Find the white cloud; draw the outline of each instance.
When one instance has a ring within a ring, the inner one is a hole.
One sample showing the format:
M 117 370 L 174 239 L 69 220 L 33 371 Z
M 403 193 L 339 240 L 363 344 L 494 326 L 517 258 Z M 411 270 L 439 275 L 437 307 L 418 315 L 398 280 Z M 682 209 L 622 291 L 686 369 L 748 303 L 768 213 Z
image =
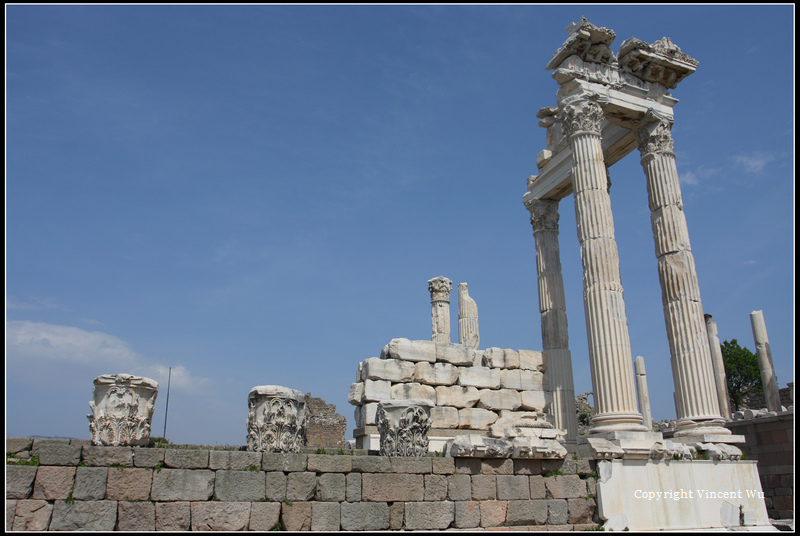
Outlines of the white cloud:
M 6 323 L 6 341 L 7 363 L 11 366 L 9 372 L 40 378 L 49 375 L 59 376 L 55 380 L 64 379 L 63 374 L 73 375 L 77 378 L 88 370 L 102 369 L 105 373 L 130 373 L 150 377 L 166 387 L 169 376 L 169 368 L 137 353 L 128 343 L 115 336 L 97 331 L 87 331 L 74 327 L 27 321 L 12 321 Z M 212 382 L 209 378 L 194 377 L 183 365 L 172 366 L 170 385 L 175 388 L 190 391 L 206 387 Z M 87 381 L 86 377 L 78 381 Z
M 733 157 L 734 161 L 738 164 L 744 167 L 747 172 L 759 174 L 763 172 L 767 164 L 775 159 L 775 156 L 759 153 L 751 156 L 737 155 Z
M 688 171 L 680 175 L 680 182 L 685 185 L 689 185 L 693 186 L 699 184 L 699 179 L 697 175 L 692 171 Z

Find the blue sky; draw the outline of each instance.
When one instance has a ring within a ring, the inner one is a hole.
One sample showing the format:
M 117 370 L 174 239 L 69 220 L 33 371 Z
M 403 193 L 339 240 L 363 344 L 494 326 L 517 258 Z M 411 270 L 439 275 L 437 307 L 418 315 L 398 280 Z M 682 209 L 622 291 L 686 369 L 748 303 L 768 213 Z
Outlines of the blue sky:
M 617 32 L 614 51 L 631 35 L 649 43 L 666 36 L 700 62 L 697 72 L 678 85 L 673 133 L 684 204 L 704 308 L 718 322 L 720 337 L 754 349 L 749 312 L 763 309 L 780 387 L 794 377 L 794 6 L 6 6 L 6 435 L 88 437 L 88 405 L 95 376 L 126 371 L 160 381 L 152 434 L 163 433 L 168 367 L 172 370 L 167 436 L 172 442 L 245 445 L 246 394 L 255 385 L 279 384 L 322 397 L 348 419 L 348 439 L 355 421 L 346 397 L 360 361 L 377 355 L 390 338 L 431 338 L 429 279 L 440 275 L 468 285 L 479 310 L 481 347 L 541 349 L 534 242 L 522 196 L 546 139 L 535 113 L 555 103 L 556 83 L 544 67 L 581 16 Z M 654 419 L 674 418 L 673 387 L 643 172 L 636 151 L 611 168 L 611 193 L 633 356 L 645 356 Z M 571 196 L 561 202 L 560 239 L 576 394 L 591 390 L 582 296 L 581 266 Z M 453 338 L 457 340 L 457 300 L 451 303 Z

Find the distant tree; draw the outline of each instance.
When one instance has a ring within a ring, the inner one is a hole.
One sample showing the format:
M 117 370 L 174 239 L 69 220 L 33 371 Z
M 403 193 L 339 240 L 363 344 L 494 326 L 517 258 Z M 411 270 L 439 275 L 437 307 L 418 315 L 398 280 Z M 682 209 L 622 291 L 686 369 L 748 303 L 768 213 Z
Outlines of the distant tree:
M 746 348 L 740 346 L 735 338 L 730 341 L 725 341 L 721 344 L 721 348 L 727 383 L 728 393 L 735 411 L 738 411 L 741 403 L 752 394 L 763 391 L 757 355 Z

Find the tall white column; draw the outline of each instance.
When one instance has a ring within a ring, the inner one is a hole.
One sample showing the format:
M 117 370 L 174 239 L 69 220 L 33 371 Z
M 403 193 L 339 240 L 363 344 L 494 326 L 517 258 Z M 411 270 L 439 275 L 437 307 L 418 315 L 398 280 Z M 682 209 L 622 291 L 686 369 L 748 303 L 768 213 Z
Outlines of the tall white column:
M 452 281 L 445 277 L 440 276 L 429 280 L 429 291 L 431 294 L 432 316 L 432 341 L 442 343 L 450 343 L 450 314 L 449 309 L 450 297 L 450 293 L 452 289 Z
M 715 378 L 715 382 L 720 410 L 722 416 L 730 421 L 731 413 L 723 358 L 719 339 L 717 326 L 711 314 L 705 314 L 705 318 L 708 338 Z
M 563 282 L 561 269 L 560 252 L 558 237 L 558 201 L 550 200 L 534 200 L 526 205 L 531 214 L 531 222 L 535 239 L 539 303 L 543 349 L 548 358 L 548 367 L 546 372 L 553 395 L 553 401 L 550 407 L 555 429 L 567 429 L 566 441 L 572 443 L 577 441 L 577 423 L 574 385 Z
M 780 411 L 780 397 L 777 385 L 768 337 L 763 315 L 763 311 L 752 311 L 750 315 L 752 328 L 761 375 L 763 388 L 768 411 Z
M 641 161 L 646 177 L 659 277 L 662 291 L 662 301 L 673 369 L 673 377 L 678 403 L 676 408 L 678 431 L 675 436 L 706 434 L 730 435 L 721 416 L 694 260 L 691 250 L 686 220 L 682 208 L 682 200 L 670 130 L 672 124 L 649 112 L 637 132 Z
M 648 431 L 642 424 L 642 417 L 637 408 L 629 337 L 619 269 L 619 260 L 609 194 L 607 190 L 607 176 L 600 136 L 603 114 L 601 107 L 591 100 L 579 99 L 562 105 L 557 118 L 563 125 L 572 150 L 572 184 L 583 271 L 584 301 L 591 372 L 596 411 L 590 432 L 595 433 L 622 431 Z

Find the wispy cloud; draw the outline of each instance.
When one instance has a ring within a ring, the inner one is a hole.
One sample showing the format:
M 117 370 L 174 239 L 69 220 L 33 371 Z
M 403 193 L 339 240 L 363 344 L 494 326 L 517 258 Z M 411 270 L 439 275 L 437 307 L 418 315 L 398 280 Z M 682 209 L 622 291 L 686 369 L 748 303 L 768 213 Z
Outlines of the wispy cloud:
M 12 321 L 6 323 L 6 348 L 9 373 L 29 371 L 42 378 L 48 375 L 59 375 L 52 380 L 68 380 L 61 375 L 67 370 L 77 378 L 90 370 L 101 368 L 108 373 L 131 373 L 146 376 L 166 385 L 170 368 L 136 352 L 128 343 L 113 335 L 97 331 L 88 331 L 75 327 L 28 321 Z M 171 385 L 177 388 L 191 391 L 208 385 L 212 380 L 193 376 L 184 366 L 174 366 L 172 370 Z M 88 378 L 79 378 L 82 383 Z
M 41 310 L 46 309 L 68 311 L 66 307 L 48 298 L 28 297 L 24 300 L 20 300 L 13 296 L 6 296 L 6 310 Z
M 763 153 L 758 153 L 750 156 L 742 155 L 737 155 L 733 157 L 734 162 L 744 167 L 747 172 L 758 174 L 762 173 L 768 163 L 776 159 L 775 156 Z

